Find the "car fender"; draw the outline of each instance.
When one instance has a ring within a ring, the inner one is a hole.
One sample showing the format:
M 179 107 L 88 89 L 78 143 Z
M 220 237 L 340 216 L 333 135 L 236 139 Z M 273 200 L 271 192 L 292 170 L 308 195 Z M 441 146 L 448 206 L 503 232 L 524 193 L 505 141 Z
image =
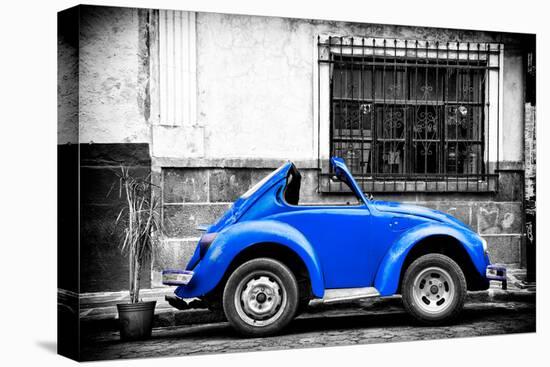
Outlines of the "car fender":
M 258 220 L 256 221 L 246 221 L 235 224 L 220 232 L 202 259 L 195 268 L 193 277 L 189 284 L 176 288 L 176 294 L 182 298 L 199 297 L 205 295 L 216 287 L 229 267 L 234 258 L 245 249 L 253 245 L 261 243 L 273 243 L 287 247 L 296 253 L 303 261 L 308 271 L 313 295 L 320 298 L 324 296 L 324 282 L 320 263 L 312 246 L 302 233 L 290 225 L 274 220 Z
M 438 235 L 442 235 L 451 237 L 457 240 L 463 247 L 466 251 L 475 267 L 480 274 L 484 274 L 487 264 L 483 253 L 482 246 L 476 233 L 452 226 L 430 222 L 413 227 L 398 238 L 386 253 L 379 266 L 375 278 L 374 286 L 379 292 L 381 296 L 389 296 L 395 294 L 399 286 L 401 271 L 405 260 L 410 250 L 418 243 L 425 238 Z

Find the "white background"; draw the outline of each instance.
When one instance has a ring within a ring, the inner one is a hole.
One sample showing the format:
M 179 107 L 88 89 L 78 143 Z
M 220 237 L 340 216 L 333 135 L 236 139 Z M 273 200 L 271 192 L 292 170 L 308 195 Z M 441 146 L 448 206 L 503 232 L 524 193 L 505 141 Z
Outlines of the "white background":
M 0 326 L 0 364 L 6 366 L 17 365 L 62 366 L 75 363 L 56 355 L 56 82 L 56 12 L 78 3 L 73 1 L 12 1 L 2 3 L 0 70 L 1 160 L 4 164 L 1 171 L 0 224 L 1 317 Z M 544 1 L 409 1 L 405 0 L 367 1 L 336 0 L 331 2 L 287 0 L 267 1 L 212 0 L 160 1 L 145 0 L 121 1 L 90 1 L 94 4 L 146 7 L 325 19 L 349 21 L 517 32 L 537 33 L 538 165 L 537 334 L 443 340 L 437 341 L 378 344 L 360 346 L 172 358 L 100 362 L 99 365 L 157 365 L 161 363 L 185 365 L 264 366 L 328 364 L 358 364 L 362 366 L 427 365 L 449 366 L 477 365 L 542 365 L 549 354 L 548 294 L 545 290 L 548 272 L 544 267 L 548 237 L 545 231 L 549 201 L 545 184 L 549 182 L 547 167 L 550 135 L 545 120 L 545 90 L 548 85 L 545 42 L 549 41 L 548 10 L 544 8 Z

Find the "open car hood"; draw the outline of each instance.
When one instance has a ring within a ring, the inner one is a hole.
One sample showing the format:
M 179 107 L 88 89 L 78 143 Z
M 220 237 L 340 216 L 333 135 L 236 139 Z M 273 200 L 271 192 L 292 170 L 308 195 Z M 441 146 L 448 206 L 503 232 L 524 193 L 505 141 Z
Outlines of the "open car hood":
M 367 199 L 358 184 L 353 177 L 353 176 L 346 165 L 344 159 L 337 157 L 332 157 L 330 161 L 336 175 L 340 180 L 348 184 L 352 190 L 357 196 L 359 198 L 364 202 L 362 203 L 367 203 Z

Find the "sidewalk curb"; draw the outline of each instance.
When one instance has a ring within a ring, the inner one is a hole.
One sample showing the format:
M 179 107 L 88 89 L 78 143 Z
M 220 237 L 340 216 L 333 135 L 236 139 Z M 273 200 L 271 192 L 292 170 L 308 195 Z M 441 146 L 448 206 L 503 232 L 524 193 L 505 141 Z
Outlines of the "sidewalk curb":
M 382 298 L 368 299 L 345 303 L 328 305 L 322 304 L 310 305 L 309 310 L 298 317 L 304 318 L 373 313 L 403 312 L 400 295 Z M 193 309 L 182 311 L 168 307 L 166 308 L 157 308 L 154 319 L 154 328 L 206 324 L 226 321 L 223 313 L 214 313 L 206 309 Z M 500 303 L 517 302 L 534 304 L 536 300 L 536 292 L 510 290 L 506 291 L 491 288 L 487 291 L 468 292 L 466 303 Z M 113 314 L 104 314 L 91 317 L 81 317 L 81 329 L 84 336 L 101 332 L 118 330 L 119 326 L 117 316 Z
M 176 309 L 170 310 L 156 310 L 154 315 L 153 326 L 155 328 L 203 324 L 221 322 L 226 320 L 224 314 L 217 314 L 205 309 L 201 309 L 180 311 Z M 110 317 L 81 318 L 81 329 L 82 335 L 91 334 L 108 331 L 115 331 L 119 329 L 119 321 L 117 315 L 109 315 Z
M 516 290 L 504 290 L 492 288 L 486 291 L 468 292 L 468 301 L 487 302 L 519 302 L 536 303 L 536 291 Z

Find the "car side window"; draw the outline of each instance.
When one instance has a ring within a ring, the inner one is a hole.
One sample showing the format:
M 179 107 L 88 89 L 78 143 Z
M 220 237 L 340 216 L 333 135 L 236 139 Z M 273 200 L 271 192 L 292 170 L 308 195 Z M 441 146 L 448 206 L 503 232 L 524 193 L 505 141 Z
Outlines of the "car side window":
M 284 193 L 284 198 L 287 203 L 291 205 L 298 205 L 300 198 L 301 175 L 296 169 L 294 173 L 292 169 L 287 177 L 287 182 Z
M 364 204 L 361 200 L 353 191 L 345 181 L 342 181 L 337 178 L 333 178 L 342 184 L 347 189 L 338 192 L 338 195 L 321 195 L 323 196 L 307 194 L 316 188 L 312 188 L 313 182 L 307 182 L 307 175 L 304 180 L 297 169 L 292 169 L 289 173 L 283 195 L 285 202 L 290 205 L 311 206 L 358 206 Z M 315 197 L 315 201 L 311 200 Z M 303 184 L 302 180 L 306 181 Z

